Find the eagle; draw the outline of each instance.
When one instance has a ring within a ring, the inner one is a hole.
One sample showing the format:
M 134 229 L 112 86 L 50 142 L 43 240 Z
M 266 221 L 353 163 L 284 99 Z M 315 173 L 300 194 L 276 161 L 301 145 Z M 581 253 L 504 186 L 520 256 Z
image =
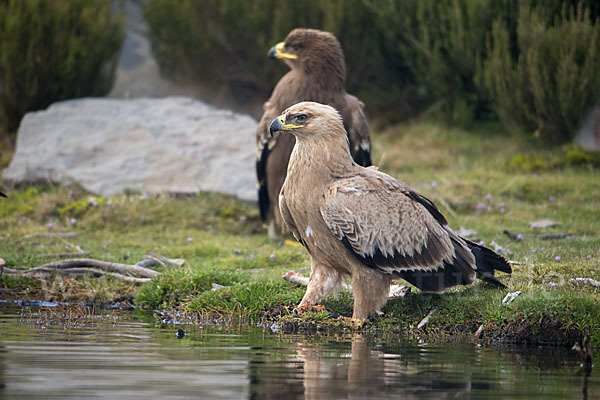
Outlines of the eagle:
M 283 114 L 273 120 L 269 128 L 272 133 L 292 133 L 296 140 L 289 162 L 286 178 L 279 196 L 279 207 L 283 220 L 296 239 L 306 248 L 311 260 L 311 271 L 308 286 L 299 308 L 315 306 L 347 278 L 351 276 L 354 301 L 353 317 L 363 322 L 371 312 L 378 312 L 386 303 L 392 279 L 402 278 L 423 291 L 439 293 L 452 286 L 472 284 L 476 278 L 504 286 L 494 275 L 496 270 L 511 273 L 511 267 L 504 258 L 485 247 L 463 238 L 453 231 L 434 203 L 408 186 L 374 167 L 365 168 L 357 164 L 351 155 L 342 117 L 333 107 L 313 102 L 301 102 L 285 110 Z
M 371 166 L 371 145 L 368 124 L 364 109 L 364 104 L 345 90 L 346 71 L 344 57 L 340 43 L 333 34 L 315 29 L 295 29 L 289 33 L 284 42 L 279 43 L 270 49 L 268 57 L 282 60 L 291 70 L 283 76 L 274 89 L 270 98 L 263 106 L 264 112 L 257 128 L 257 145 L 256 168 L 258 184 L 258 200 L 261 219 L 268 224 L 270 237 L 275 238 L 285 232 L 285 225 L 282 220 L 278 208 L 278 196 L 285 178 L 288 162 L 294 143 L 293 137 L 286 135 L 270 135 L 269 128 L 271 121 L 287 108 L 301 101 L 313 101 L 333 106 L 342 114 L 345 128 L 349 138 L 351 153 L 357 163 L 364 166 Z

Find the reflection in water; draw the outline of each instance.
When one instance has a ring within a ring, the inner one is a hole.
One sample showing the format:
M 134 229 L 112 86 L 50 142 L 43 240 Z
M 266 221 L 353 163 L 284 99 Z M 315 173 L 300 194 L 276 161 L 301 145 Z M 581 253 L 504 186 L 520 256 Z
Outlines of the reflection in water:
M 273 372 L 271 366 L 272 362 L 254 362 L 251 367 L 251 398 L 273 399 L 280 398 L 282 393 L 288 398 L 323 399 L 341 398 L 348 399 L 385 398 L 419 399 L 455 397 L 464 398 L 461 394 L 471 389 L 470 375 L 444 371 L 443 365 L 431 364 L 426 355 L 413 360 L 404 359 L 401 354 L 392 354 L 376 349 L 361 335 L 356 335 L 351 338 L 350 349 L 346 343 L 323 345 L 299 342 L 296 346 L 296 356 L 289 360 L 280 363 L 278 377 Z M 493 385 L 482 383 L 476 386 L 478 390 L 491 390 Z M 280 378 L 287 375 L 284 383 Z M 282 372 L 289 368 L 290 373 Z
M 600 381 L 595 370 L 588 379 L 577 375 L 578 361 L 576 354 L 565 349 L 545 348 L 540 349 L 484 348 L 458 344 L 426 345 L 354 335 L 334 341 L 308 336 L 276 336 L 253 328 L 227 333 L 215 327 L 185 327 L 187 334 L 182 340 L 175 335 L 178 327 L 158 328 L 125 315 L 89 319 L 70 324 L 29 315 L 17 316 L 15 310 L 0 309 L 0 398 L 14 399 L 57 398 L 123 398 L 324 399 L 400 398 L 404 399 L 473 398 L 539 398 L 550 399 L 600 397 Z
M 538 398 L 553 399 L 576 398 L 600 398 L 600 381 L 592 375 L 588 381 L 577 375 L 577 359 L 568 349 L 554 348 L 514 348 L 506 347 L 491 349 L 459 344 L 435 345 L 421 345 L 393 342 L 371 343 L 361 335 L 356 335 L 347 343 L 316 343 L 308 341 L 298 341 L 295 346 L 295 354 L 287 354 L 284 358 L 272 349 L 262 348 L 250 365 L 250 398 L 271 399 L 281 398 L 282 394 L 291 399 L 334 399 L 399 398 L 405 399 L 484 398 Z

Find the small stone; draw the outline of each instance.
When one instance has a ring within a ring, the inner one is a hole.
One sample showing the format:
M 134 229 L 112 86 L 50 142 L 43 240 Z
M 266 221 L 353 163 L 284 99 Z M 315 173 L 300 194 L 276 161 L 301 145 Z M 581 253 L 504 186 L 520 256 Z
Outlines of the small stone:
M 478 231 L 474 229 L 466 228 L 462 226 L 461 226 L 459 230 L 455 232 L 458 234 L 458 235 L 466 238 L 470 238 L 474 237 L 478 235 Z
M 530 227 L 533 229 L 543 229 L 555 227 L 560 226 L 560 223 L 547 219 L 541 219 L 543 220 L 538 220 L 530 223 Z

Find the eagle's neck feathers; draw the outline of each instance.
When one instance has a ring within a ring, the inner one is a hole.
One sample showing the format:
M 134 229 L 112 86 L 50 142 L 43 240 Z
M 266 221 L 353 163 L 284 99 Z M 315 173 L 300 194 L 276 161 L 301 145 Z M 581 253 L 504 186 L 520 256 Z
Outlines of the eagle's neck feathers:
M 351 174 L 358 167 L 352 158 L 349 150 L 347 134 L 342 135 L 330 135 L 317 137 L 299 138 L 297 139 L 289 161 L 287 177 L 294 176 L 313 182 L 313 184 L 324 183 L 328 183 L 337 178 Z

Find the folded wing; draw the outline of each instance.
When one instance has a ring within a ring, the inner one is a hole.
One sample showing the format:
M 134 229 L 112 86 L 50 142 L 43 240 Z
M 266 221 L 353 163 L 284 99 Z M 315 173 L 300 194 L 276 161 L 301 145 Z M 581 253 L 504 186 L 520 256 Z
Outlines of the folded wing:
M 425 291 L 439 292 L 450 286 L 471 283 L 476 275 L 475 259 L 465 242 L 446 226 L 446 221 L 433 203 L 390 176 L 372 169 L 363 169 L 358 175 L 337 180 L 330 188 L 321 214 L 333 235 L 339 240 L 366 266 L 377 269 L 384 273 L 397 275 Z

